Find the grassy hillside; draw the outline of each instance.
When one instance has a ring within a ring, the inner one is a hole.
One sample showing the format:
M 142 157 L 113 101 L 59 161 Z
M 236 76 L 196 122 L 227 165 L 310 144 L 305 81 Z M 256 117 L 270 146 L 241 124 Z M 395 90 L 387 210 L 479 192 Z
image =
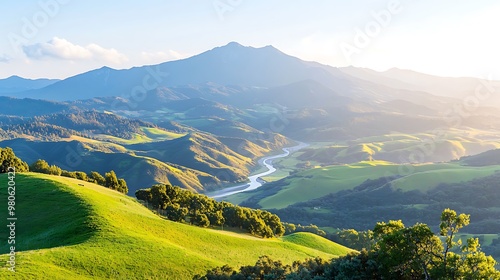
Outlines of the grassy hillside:
M 110 135 L 102 134 L 95 135 L 95 137 L 108 142 L 116 143 L 124 145 L 129 145 L 143 143 L 147 143 L 155 141 L 159 141 L 170 140 L 178 138 L 184 136 L 184 134 L 181 134 L 156 128 L 150 127 L 140 127 L 139 130 L 140 133 L 132 133 L 129 139 L 125 138 L 122 138 Z
M 264 255 L 290 263 L 294 260 L 317 256 L 328 258 L 347 253 L 349 249 L 315 236 L 302 234 L 283 238 L 266 240 L 236 233 L 195 227 L 163 220 L 152 213 L 133 199 L 111 190 L 85 182 L 83 186 L 79 186 L 82 182 L 74 179 L 37 174 L 17 174 L 16 181 L 16 215 L 18 219 L 16 231 L 16 279 L 187 279 L 212 267 L 227 264 L 235 267 L 254 263 L 259 256 Z M 9 279 L 13 275 L 3 266 L 0 270 L 0 279 Z M 2 263 L 7 259 L 7 247 L 5 243 L 0 246 Z M 1 192 L 0 200 L 6 206 L 6 192 Z M 0 178 L 2 186 L 7 184 L 7 177 L 3 174 Z M 7 236 L 6 228 L 2 227 L 0 235 Z M 0 217 L 5 220 L 6 211 L 2 211 Z
M 330 240 L 311 233 L 305 232 L 298 232 L 282 237 L 282 240 L 303 246 L 318 250 L 335 255 L 343 255 L 350 251 L 350 249 L 346 247 L 342 246 L 333 247 Z
M 230 149 L 213 136 L 205 133 L 190 133 L 185 136 L 172 140 L 126 146 L 136 154 L 158 159 L 163 162 L 171 162 L 220 177 L 223 180 L 231 182 L 245 180 L 249 173 L 249 166 L 254 164 L 250 158 L 245 157 Z M 219 175 L 224 174 L 224 176 Z
M 454 183 L 487 176 L 492 174 L 500 169 L 500 165 L 481 167 L 463 166 L 457 163 L 418 164 L 412 165 L 400 165 L 383 162 L 375 162 L 367 161 L 349 165 L 337 165 L 315 168 L 300 172 L 275 182 L 264 188 L 251 192 L 237 195 L 234 199 L 230 197 L 226 200 L 237 202 L 250 199 L 266 209 L 277 208 L 283 208 L 295 203 L 308 201 L 329 194 L 352 189 L 369 179 L 374 179 L 382 177 L 401 176 L 400 178 L 392 182 L 394 188 L 404 191 L 419 190 L 424 191 L 435 187 L 442 183 Z
M 66 170 L 75 170 L 87 172 L 96 171 L 103 174 L 113 169 L 119 177 L 124 178 L 127 182 L 129 189 L 129 194 L 133 195 L 136 190 L 140 188 L 149 187 L 153 184 L 158 183 L 162 183 L 174 185 L 193 190 L 201 191 L 207 188 L 214 188 L 220 184 L 219 180 L 210 174 L 175 164 L 162 162 L 156 159 L 131 153 L 112 152 L 100 151 L 102 147 L 98 150 L 94 150 L 95 146 L 90 147 L 88 142 L 71 141 L 69 142 L 44 142 L 28 141 L 23 139 L 1 141 L 0 146 L 5 146 L 12 147 L 19 156 L 29 163 L 33 163 L 38 159 L 44 159 L 50 164 L 54 164 Z
M 500 147 L 498 135 L 487 130 L 467 129 L 462 130 L 448 129 L 438 136 L 434 135 L 432 132 L 428 133 L 402 134 L 396 133 L 360 138 L 347 142 L 325 143 L 315 143 L 295 156 L 302 161 L 309 161 L 315 165 L 326 165 L 343 163 L 349 164 L 365 160 L 383 160 L 397 163 L 404 162 L 440 162 L 454 160 L 464 156 L 472 155 L 476 154 Z

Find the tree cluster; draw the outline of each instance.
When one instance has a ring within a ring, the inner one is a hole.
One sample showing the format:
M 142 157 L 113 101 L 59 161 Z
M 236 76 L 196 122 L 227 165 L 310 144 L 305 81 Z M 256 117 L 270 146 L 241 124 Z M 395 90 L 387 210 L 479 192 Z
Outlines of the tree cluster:
M 391 187 L 389 182 L 392 178 L 382 178 L 371 180 L 367 180 L 353 189 L 341 191 L 308 201 L 295 204 L 282 209 L 271 209 L 270 211 L 280 216 L 284 221 L 304 224 L 312 223 L 322 227 L 330 226 L 334 224 L 340 228 L 353 228 L 357 230 L 367 230 L 371 228 L 373 219 L 384 221 L 401 219 L 413 224 L 419 221 L 428 224 L 432 227 L 438 226 L 434 218 L 439 215 L 444 208 L 451 207 L 459 211 L 471 214 L 475 220 L 474 224 L 468 227 L 468 233 L 500 233 L 500 208 L 497 207 L 500 200 L 500 189 L 497 184 L 500 179 L 500 173 L 496 173 L 490 176 L 477 178 L 470 181 L 447 184 L 443 184 L 425 191 L 419 190 L 401 191 Z M 315 208 L 321 208 L 322 211 L 309 211 Z M 257 204 L 250 207 L 259 207 Z
M 63 170 L 59 167 L 55 165 L 49 165 L 45 160 L 39 159 L 30 166 L 29 169 L 30 171 L 40 173 L 66 177 L 73 178 L 97 184 L 117 191 L 126 194 L 128 193 L 128 189 L 126 181 L 122 178 L 118 178 L 113 170 L 107 173 L 103 176 L 99 173 L 95 171 L 92 171 L 88 174 L 84 172 L 80 171 L 69 171 Z
M 81 135 L 78 132 L 62 127 L 50 124 L 40 122 L 36 121 L 31 122 L 27 121 L 20 124 L 5 126 L 3 128 L 9 136 L 8 138 L 22 137 L 24 135 L 29 135 L 37 139 L 48 140 L 57 140 L 57 139 L 70 137 L 72 135 Z
M 369 230 L 365 231 L 357 231 L 353 229 L 343 229 L 333 233 L 326 234 L 326 238 L 335 242 L 356 250 L 369 249 L 374 245 L 373 237 L 373 231 Z
M 131 139 L 135 133 L 144 135 L 144 132 L 139 128 L 144 127 L 155 127 L 152 124 L 138 120 L 132 120 L 112 114 L 103 113 L 91 110 L 92 111 L 82 111 L 65 114 L 53 114 L 33 117 L 32 120 L 40 123 L 44 123 L 76 131 L 83 132 L 87 135 L 91 135 L 95 133 L 111 135 L 122 138 Z
M 0 173 L 4 173 L 9 172 L 9 167 L 14 167 L 16 172 L 26 172 L 30 169 L 29 168 L 28 164 L 17 157 L 12 149 L 8 147 L 4 148 L 0 148 Z
M 284 222 L 283 225 L 285 228 L 285 233 L 286 235 L 297 232 L 308 232 L 316 234 L 320 236 L 326 237 L 327 235 L 325 231 L 321 229 L 316 225 L 311 224 L 306 226 L 300 224 L 296 225 L 292 223 L 288 223 Z
M 148 189 L 139 189 L 135 194 L 138 199 L 145 202 L 160 214 L 173 221 L 180 222 L 188 222 L 195 225 L 203 227 L 214 226 L 226 226 L 243 229 L 253 235 L 266 238 L 276 236 L 282 236 L 285 230 L 278 216 L 263 210 L 258 210 L 242 207 L 226 202 L 219 202 L 204 195 L 196 194 L 178 187 L 162 184 L 157 184 Z
M 275 261 L 266 256 L 261 257 L 254 266 L 242 266 L 238 271 L 226 265 L 209 270 L 205 275 L 196 275 L 193 279 L 202 280 L 277 279 L 287 280 L 298 279 L 312 280 L 335 279 L 478 279 L 500 279 L 500 272 L 494 268 L 496 263 L 492 256 L 487 256 L 480 250 L 479 241 L 475 238 L 469 238 L 464 246 L 456 237 L 457 232 L 469 223 L 469 215 L 462 214 L 458 215 L 454 210 L 446 209 L 441 213 L 440 234 L 441 238 L 434 234 L 426 224 L 418 223 L 410 227 L 405 227 L 401 221 L 378 222 L 373 231 L 373 238 L 374 244 L 370 250 L 363 249 L 358 253 L 351 253 L 346 256 L 328 261 L 318 258 L 295 262 L 291 265 L 285 265 L 279 261 Z
M 9 116 L 0 116 L 0 139 L 7 139 L 22 138 L 27 134 L 37 139 L 47 141 L 55 141 L 61 138 L 67 138 L 73 135 L 81 136 L 94 139 L 96 134 L 104 134 L 127 139 L 133 138 L 136 134 L 145 135 L 141 128 L 144 127 L 157 127 L 150 123 L 139 120 L 132 120 L 112 114 L 102 113 L 95 111 L 79 111 L 72 113 L 61 113 L 21 118 Z

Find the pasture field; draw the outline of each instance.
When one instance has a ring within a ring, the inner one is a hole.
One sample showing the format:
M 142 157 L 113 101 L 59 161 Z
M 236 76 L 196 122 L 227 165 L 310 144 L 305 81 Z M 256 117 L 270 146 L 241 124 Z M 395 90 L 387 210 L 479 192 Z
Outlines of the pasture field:
M 15 279 L 107 279 L 111 278 L 126 279 L 190 279 L 193 275 L 204 272 L 208 269 L 226 264 L 236 267 L 255 263 L 258 257 L 264 255 L 290 263 L 295 260 L 318 256 L 325 258 L 330 258 L 347 253 L 349 249 L 311 234 L 269 239 L 260 239 L 248 235 L 214 229 L 206 229 L 165 220 L 157 216 L 132 198 L 97 185 L 69 178 L 31 173 L 16 175 L 16 258 L 16 268 Z M 4 264 L 8 257 L 9 247 L 6 242 L 0 246 L 0 259 Z M 0 270 L 0 279 L 13 279 L 13 274 L 4 265 Z M 0 201 L 7 206 L 7 192 L 1 192 Z M 0 181 L 3 186 L 7 184 L 7 176 L 1 175 Z M 0 215 L 5 221 L 8 211 L 2 211 Z M 3 227 L 0 234 L 7 236 L 7 228 Z

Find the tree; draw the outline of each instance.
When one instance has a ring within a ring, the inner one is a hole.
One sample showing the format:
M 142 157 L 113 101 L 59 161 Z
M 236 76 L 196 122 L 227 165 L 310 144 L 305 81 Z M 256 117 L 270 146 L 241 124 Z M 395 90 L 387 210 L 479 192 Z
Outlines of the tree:
M 285 232 L 285 228 L 281 222 L 280 218 L 278 216 L 267 211 L 262 211 L 258 212 L 263 220 L 264 220 L 265 224 L 269 226 L 273 233 L 273 235 L 278 236 L 282 236 Z
M 389 223 L 380 222 L 375 226 L 374 233 L 377 242 L 374 247 L 377 252 L 377 262 L 383 266 L 382 274 L 389 279 L 430 279 L 430 271 L 438 260 L 438 256 L 442 251 L 442 245 L 440 240 L 431 230 L 427 225 L 418 223 L 411 227 L 405 228 L 404 224 L 400 221 L 389 221 Z
M 239 207 L 229 203 L 227 203 L 224 207 L 222 211 L 223 211 L 223 216 L 225 220 L 225 224 L 226 224 L 231 227 L 236 227 L 238 224 L 238 219 L 237 210 Z
M 30 171 L 40 173 L 48 174 L 50 167 L 48 163 L 45 160 L 39 159 L 36 161 L 29 167 Z
M 430 230 L 426 224 L 418 223 L 410 227 L 405 227 L 401 220 L 377 223 L 373 231 L 373 237 L 376 242 L 370 250 L 363 249 L 359 253 L 353 252 L 343 257 L 333 259 L 327 262 L 319 258 L 302 261 L 296 261 L 291 265 L 283 265 L 264 256 L 260 258 L 254 266 L 242 266 L 238 272 L 227 266 L 211 270 L 204 276 L 198 276 L 194 279 L 285 279 L 289 280 L 310 279 L 318 280 L 329 279 L 434 279 L 500 279 L 500 272 L 495 269 L 495 262 L 493 258 L 479 251 L 479 240 L 475 238 L 468 239 L 467 244 L 462 247 L 460 252 L 445 251 L 442 240 Z M 454 211 L 447 209 L 443 213 L 441 219 L 441 232 L 450 243 L 450 250 L 459 243 L 452 238 L 448 239 L 451 235 L 456 235 L 459 229 L 468 223 L 468 215 L 457 215 Z M 447 269 L 443 269 L 444 253 L 447 253 Z M 253 214 L 249 221 L 256 220 Z
M 197 195 L 192 198 L 190 203 L 189 205 L 189 209 L 191 213 L 191 223 L 193 223 L 193 221 L 197 221 L 199 213 L 204 213 L 207 209 L 208 203 L 206 197 L 204 197 L 200 195 Z M 208 217 L 207 220 L 208 222 Z
M 105 173 L 105 187 L 108 188 L 115 190 L 117 190 L 119 186 L 119 183 L 116 175 L 114 171 L 113 170 L 109 171 L 111 172 Z
M 147 202 L 151 202 L 152 199 L 151 188 L 147 189 L 140 189 L 135 192 L 135 195 L 138 200 L 142 200 Z
M 49 165 L 45 160 L 39 159 L 33 163 L 29 168 L 32 172 L 42 173 L 45 174 L 56 175 L 58 176 L 62 174 L 62 170 L 59 166 L 53 165 L 49 166 Z
M 225 265 L 221 267 L 217 267 L 211 270 L 207 271 L 206 275 L 202 276 L 203 275 L 195 275 L 193 279 L 196 280 L 229 280 L 231 276 L 232 275 L 236 273 L 236 271 L 231 267 L 227 265 Z
M 49 167 L 48 174 L 53 175 L 60 176 L 62 173 L 62 169 L 59 167 L 55 165 L 52 165 Z
M 441 214 L 440 235 L 445 237 L 445 245 L 430 229 L 427 225 L 418 223 L 407 229 L 401 221 L 391 221 L 387 223 L 377 223 L 373 232 L 376 242 L 372 250 L 380 267 L 380 272 L 384 277 L 392 279 L 500 279 L 500 273 L 495 270 L 495 261 L 491 256 L 487 256 L 479 250 L 479 239 L 469 238 L 466 245 L 462 246 L 460 251 L 454 253 L 454 248 L 461 245 L 460 241 L 455 240 L 457 232 L 470 222 L 469 215 L 463 214 L 458 215 L 454 210 L 446 209 Z
M 156 184 L 151 187 L 151 201 L 153 208 L 159 209 L 158 210 L 158 215 L 160 209 L 165 209 L 168 203 L 170 203 L 170 202 L 167 195 L 166 194 L 166 186 L 163 184 Z
M 178 202 L 181 200 L 181 196 L 185 192 L 178 187 L 175 187 L 167 184 L 165 187 L 166 194 L 172 203 Z
M 296 230 L 296 225 L 292 223 L 289 223 L 283 222 L 283 225 L 285 229 L 285 234 L 290 234 L 295 232 Z
M 74 178 L 76 179 L 77 177 L 76 172 L 71 172 L 64 170 L 63 171 L 62 169 L 61 176 L 65 177 Z
M 263 237 L 265 238 L 269 238 L 274 236 L 274 234 L 270 227 L 258 216 L 254 213 L 252 213 L 248 220 L 249 225 L 248 228 L 250 234 Z
M 122 192 L 120 193 L 127 194 L 128 192 L 128 188 L 125 180 L 121 178 L 119 179 L 118 180 L 118 186 L 117 191 Z
M 461 242 L 455 242 L 454 239 L 455 235 L 457 234 L 459 230 L 470 223 L 470 215 L 462 214 L 458 215 L 454 210 L 447 208 L 442 212 L 441 216 L 440 231 L 440 235 L 445 237 L 445 249 L 443 259 L 444 257 L 443 263 L 443 267 L 447 267 L 447 261 L 449 250 L 457 245 L 461 245 Z
M 101 174 L 95 171 L 91 171 L 88 175 L 88 179 L 89 177 L 95 183 L 102 186 L 105 186 L 106 180 Z
M 197 214 L 194 218 L 194 224 L 195 224 L 201 227 L 208 227 L 210 224 L 210 222 L 206 214 L 200 213 L 202 214 Z
M 76 174 L 76 178 L 83 181 L 88 181 L 88 178 L 86 173 L 81 171 L 76 171 L 75 174 Z
M 358 280 L 365 279 L 380 279 L 382 278 L 379 272 L 380 268 L 376 260 L 376 253 L 365 250 L 367 249 L 363 249 L 358 253 L 352 252 L 331 262 L 325 269 L 325 279 L 339 279 L 343 280 L 358 279 Z
M 223 226 L 225 222 L 225 220 L 223 214 L 221 210 L 216 210 L 218 211 L 209 212 L 207 215 L 211 225 L 218 226 Z
M 365 231 L 357 231 L 353 229 L 343 229 L 329 236 L 331 240 L 339 243 L 353 249 L 360 250 L 364 248 L 369 250 L 373 244 L 373 233 L 371 230 Z
M 0 173 L 4 173 L 11 172 L 10 168 L 14 168 L 16 173 L 17 172 L 27 172 L 29 171 L 29 167 L 27 163 L 23 161 L 15 155 L 13 150 L 11 148 L 7 147 L 5 148 L 0 148 Z
M 500 272 L 495 269 L 496 261 L 490 256 L 486 256 L 480 249 L 479 239 L 475 238 L 471 238 L 467 239 L 466 243 L 463 247 L 461 240 L 455 240 L 456 235 L 460 229 L 466 226 L 470 223 L 470 215 L 464 214 L 457 214 L 454 210 L 446 209 L 441 213 L 440 235 L 445 237 L 445 242 L 443 254 L 441 258 L 442 262 L 434 270 L 434 274 L 440 277 L 450 279 L 500 279 Z M 458 246 L 461 252 L 457 253 L 451 251 Z
M 165 210 L 166 217 L 170 220 L 177 222 L 179 222 L 184 221 L 188 213 L 188 209 L 184 207 L 180 207 L 180 205 L 176 203 L 175 204 L 169 203 L 166 207 L 166 212 Z

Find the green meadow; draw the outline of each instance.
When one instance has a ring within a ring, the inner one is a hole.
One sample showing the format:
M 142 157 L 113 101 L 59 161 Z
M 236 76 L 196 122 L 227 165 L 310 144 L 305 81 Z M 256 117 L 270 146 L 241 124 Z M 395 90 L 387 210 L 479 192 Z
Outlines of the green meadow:
M 97 185 L 68 178 L 30 173 L 16 175 L 16 255 L 16 273 L 10 272 L 4 265 L 0 270 L 0 279 L 190 279 L 193 275 L 205 272 L 208 269 L 226 264 L 236 267 L 255 263 L 259 256 L 265 255 L 290 263 L 296 260 L 319 256 L 325 258 L 331 258 L 345 254 L 351 250 L 315 235 L 302 233 L 273 239 L 262 239 L 239 233 L 217 229 L 206 229 L 165 220 L 157 216 L 134 199 Z M 7 260 L 9 249 L 6 243 L 0 245 L 0 258 L 3 264 Z M 7 205 L 7 192 L 4 187 L 0 199 L 3 205 Z M 0 178 L 1 186 L 7 186 L 7 177 L 3 174 Z M 8 236 L 7 227 L 2 227 L 1 236 Z M 6 208 L 0 215 L 5 222 L 7 213 Z
M 419 189 L 423 191 L 437 186 L 442 183 L 453 183 L 465 181 L 480 177 L 486 177 L 500 170 L 500 166 L 475 167 L 465 166 L 455 163 L 417 164 L 399 165 L 381 161 L 365 161 L 353 164 L 337 165 L 318 167 L 303 171 L 288 177 L 279 182 L 281 186 L 280 190 L 276 193 L 260 200 L 259 204 L 265 209 L 278 208 L 283 208 L 294 203 L 308 201 L 332 193 L 344 190 L 352 189 L 368 179 L 376 179 L 381 177 L 402 176 L 393 182 L 393 187 L 405 191 Z M 235 199 L 242 201 L 253 194 L 252 193 L 238 195 Z

